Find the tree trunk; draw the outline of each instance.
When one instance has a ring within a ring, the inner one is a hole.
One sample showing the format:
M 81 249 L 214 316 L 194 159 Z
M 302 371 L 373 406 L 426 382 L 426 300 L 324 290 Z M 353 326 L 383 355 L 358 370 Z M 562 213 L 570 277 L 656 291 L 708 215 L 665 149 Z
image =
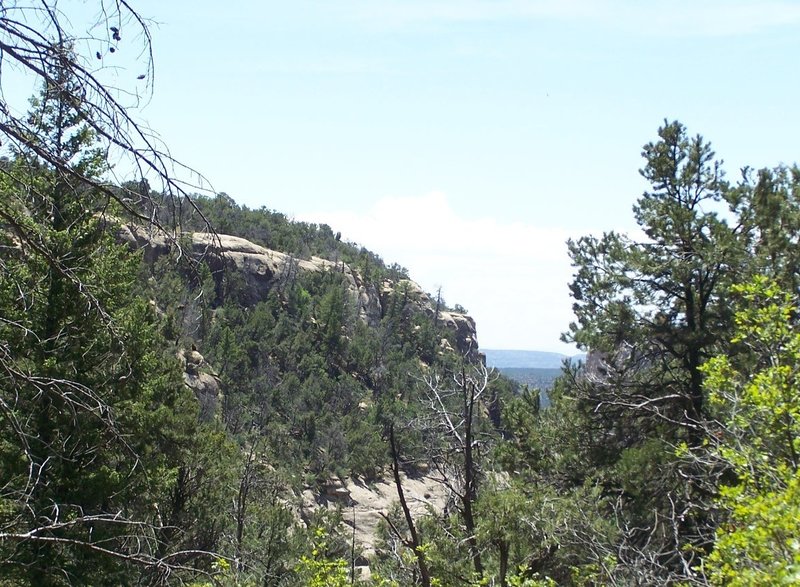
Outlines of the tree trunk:
M 415 555 L 420 574 L 420 580 L 423 587 L 431 587 L 431 580 L 424 553 L 421 548 L 419 537 L 415 524 L 406 500 L 400 477 L 399 461 L 394 432 L 394 424 L 390 424 L 390 447 L 392 459 L 392 470 L 399 501 L 410 533 L 411 539 L 407 545 L 412 549 Z

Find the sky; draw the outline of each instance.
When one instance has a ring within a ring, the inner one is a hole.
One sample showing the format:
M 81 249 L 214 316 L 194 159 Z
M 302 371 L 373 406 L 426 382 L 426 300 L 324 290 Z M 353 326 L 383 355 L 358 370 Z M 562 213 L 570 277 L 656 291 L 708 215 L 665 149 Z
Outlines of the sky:
M 214 186 L 248 207 L 276 209 L 296 219 L 328 224 L 344 236 L 403 266 L 428 292 L 441 288 L 446 302 L 465 306 L 477 322 L 479 343 L 485 348 L 576 352 L 558 339 L 572 319 L 568 285 L 572 272 L 564 241 L 584 235 L 636 229 L 630 208 L 647 187 L 639 174 L 642 145 L 653 140 L 662 121 L 677 119 L 712 142 L 732 181 L 743 166 L 760 167 L 795 163 L 800 132 L 800 75 L 800 1 L 676 0 L 343 0 L 142 2 L 133 3 L 151 22 L 155 71 L 152 97 L 135 115 L 155 129 L 176 158 L 202 172 Z M 67 13 L 71 2 L 58 4 Z

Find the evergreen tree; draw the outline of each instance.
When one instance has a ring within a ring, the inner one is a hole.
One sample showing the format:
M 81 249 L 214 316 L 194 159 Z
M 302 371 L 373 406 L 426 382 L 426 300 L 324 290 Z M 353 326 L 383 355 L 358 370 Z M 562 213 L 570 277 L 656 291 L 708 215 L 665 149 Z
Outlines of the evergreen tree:
M 653 186 L 638 201 L 633 211 L 644 237 L 639 241 L 616 233 L 570 241 L 569 249 L 576 272 L 571 288 L 577 320 L 564 338 L 590 353 L 585 370 L 573 378 L 567 395 L 575 397 L 587 423 L 579 430 L 592 464 L 585 474 L 598 480 L 610 495 L 615 495 L 621 527 L 620 573 L 629 572 L 640 580 L 661 581 L 691 573 L 693 556 L 708 546 L 714 529 L 706 508 L 711 489 L 698 471 L 681 471 L 672 448 L 681 441 L 697 447 L 704 442 L 709 411 L 703 384 L 702 363 L 727 348 L 733 318 L 726 297 L 730 285 L 746 264 L 749 233 L 727 223 L 723 210 L 736 202 L 708 143 L 699 136 L 691 138 L 682 124 L 673 121 L 658 129 L 659 140 L 643 147 L 646 164 L 641 173 Z
M 93 148 L 93 132 L 71 101 L 81 92 L 67 72 L 57 68 L 33 104 L 30 119 L 37 132 L 7 165 L 0 184 L 0 213 L 6 222 L 0 232 L 4 253 L 0 271 L 0 336 L 2 342 L 0 416 L 0 469 L 4 470 L 0 499 L 0 562 L 4 576 L 35 585 L 90 583 L 116 585 L 136 582 L 138 572 L 145 570 L 154 582 L 170 568 L 175 543 L 165 542 L 159 521 L 159 503 L 169 491 L 195 434 L 198 405 L 181 379 L 175 358 L 165 354 L 152 307 L 132 293 L 140 259 L 114 243 L 104 217 L 109 208 L 108 195 L 96 188 L 105 164 L 101 153 Z M 51 159 L 40 158 L 41 151 L 52 155 Z

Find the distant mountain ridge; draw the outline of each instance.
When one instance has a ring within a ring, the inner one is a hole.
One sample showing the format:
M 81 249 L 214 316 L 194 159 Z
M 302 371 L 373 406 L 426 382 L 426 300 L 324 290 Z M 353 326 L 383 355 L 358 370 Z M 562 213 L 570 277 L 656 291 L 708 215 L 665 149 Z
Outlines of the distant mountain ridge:
M 559 353 L 552 352 L 521 350 L 481 349 L 486 357 L 486 363 L 488 367 L 493 367 L 498 369 L 515 368 L 540 369 L 557 369 L 561 367 L 564 360 L 569 358 L 575 361 L 585 359 L 585 354 L 580 354 L 572 356 Z

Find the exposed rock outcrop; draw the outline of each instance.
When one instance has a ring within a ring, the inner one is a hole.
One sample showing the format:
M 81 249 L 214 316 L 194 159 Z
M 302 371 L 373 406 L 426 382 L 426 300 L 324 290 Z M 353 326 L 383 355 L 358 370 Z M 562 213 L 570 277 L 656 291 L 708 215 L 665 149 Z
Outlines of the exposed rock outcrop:
M 303 508 L 307 514 L 321 508 L 332 509 L 341 508 L 344 523 L 355 529 L 355 538 L 357 546 L 365 557 L 371 557 L 374 553 L 379 534 L 378 529 L 381 522 L 395 504 L 399 503 L 394 483 L 390 481 L 379 481 L 368 485 L 351 479 L 329 483 L 321 494 L 308 489 L 302 493 Z M 410 478 L 401 473 L 401 480 L 405 496 L 412 513 L 417 520 L 430 510 L 437 512 L 443 511 L 447 502 L 447 494 L 443 485 L 428 476 Z
M 460 353 L 472 360 L 477 360 L 479 355 L 475 321 L 472 317 L 466 314 L 445 311 L 440 312 L 439 319 L 446 328 L 455 332 L 455 339 Z
M 246 284 L 246 303 L 253 305 L 264 299 L 272 288 L 283 288 L 294 281 L 300 273 L 331 271 L 342 274 L 359 318 L 373 328 L 381 322 L 389 296 L 402 292 L 413 313 L 420 312 L 452 332 L 456 351 L 472 360 L 480 360 L 475 323 L 469 315 L 436 308 L 437 303 L 413 280 L 385 281 L 380 291 L 346 263 L 334 261 L 315 256 L 305 259 L 263 247 L 243 238 L 222 234 L 188 233 L 174 239 L 162 233 L 136 225 L 119 223 L 116 230 L 117 238 L 132 248 L 144 250 L 144 259 L 149 262 L 169 253 L 172 242 L 180 242 L 196 256 L 203 259 L 215 275 L 221 275 L 224 270 L 234 270 L 240 273 Z
M 200 405 L 200 420 L 209 421 L 214 418 L 220 398 L 221 389 L 219 382 L 199 352 L 193 348 L 187 351 L 181 350 L 177 354 L 184 367 L 183 379 L 185 384 L 195 393 Z
M 454 338 L 456 345 L 455 351 L 473 361 L 482 360 L 477 339 L 476 325 L 474 319 L 466 314 L 442 309 L 436 310 L 437 302 L 415 282 L 408 279 L 404 279 L 395 284 L 388 281 L 384 283 L 383 290 L 384 299 L 393 292 L 401 291 L 406 296 L 408 301 L 432 320 L 436 320 L 442 326 L 454 333 Z
M 114 218 L 105 217 L 109 224 L 116 225 L 116 236 L 119 241 L 128 245 L 133 249 L 141 249 L 144 253 L 144 258 L 146 262 L 152 262 L 159 257 L 169 253 L 170 247 L 170 239 L 164 232 L 152 227 L 147 228 L 134 224 L 125 224 L 118 221 Z

